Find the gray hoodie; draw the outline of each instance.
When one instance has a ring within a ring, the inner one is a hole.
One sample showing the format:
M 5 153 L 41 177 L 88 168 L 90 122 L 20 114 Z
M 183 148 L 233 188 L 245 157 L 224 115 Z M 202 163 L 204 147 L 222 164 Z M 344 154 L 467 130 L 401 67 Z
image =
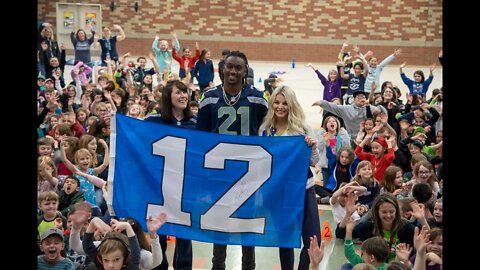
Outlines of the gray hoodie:
M 367 112 L 366 107 L 370 106 L 372 114 L 380 110 L 386 113 L 388 113 L 384 107 L 380 106 L 367 105 L 360 107 L 354 104 L 348 105 L 338 105 L 322 100 L 321 100 L 320 106 L 325 110 L 332 113 L 336 114 L 344 120 L 345 126 L 348 133 L 352 139 L 355 139 L 360 129 L 360 123 L 367 118 Z

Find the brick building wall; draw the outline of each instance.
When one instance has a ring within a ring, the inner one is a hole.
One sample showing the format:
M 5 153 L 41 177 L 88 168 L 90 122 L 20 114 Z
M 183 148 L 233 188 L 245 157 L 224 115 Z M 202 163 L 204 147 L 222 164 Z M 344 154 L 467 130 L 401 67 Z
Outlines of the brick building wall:
M 442 45 L 442 8 L 443 0 L 359 0 L 355 1 L 335 0 L 208 0 L 137 0 L 140 10 L 136 13 L 133 8 L 134 0 L 114 0 L 118 7 L 112 12 L 109 7 L 111 0 L 85 1 L 63 0 L 67 3 L 89 3 L 102 4 L 103 25 L 109 26 L 119 23 L 124 29 L 128 38 L 118 43 L 117 47 L 122 53 L 128 51 L 135 55 L 146 55 L 151 49 L 151 44 L 156 33 L 162 38 L 170 40 L 170 31 L 176 31 L 182 46 L 189 45 L 192 49 L 197 40 L 202 48 L 207 47 L 212 51 L 213 58 L 219 58 L 223 48 L 237 49 L 246 53 L 249 59 L 269 61 L 290 61 L 293 57 L 300 62 L 334 62 L 342 43 L 358 44 L 363 52 L 371 49 L 380 60 L 392 53 L 395 48 L 400 47 L 403 52 L 401 59 L 411 65 L 428 65 L 438 62 L 437 57 Z M 38 19 L 55 23 L 56 19 L 56 1 L 38 0 Z

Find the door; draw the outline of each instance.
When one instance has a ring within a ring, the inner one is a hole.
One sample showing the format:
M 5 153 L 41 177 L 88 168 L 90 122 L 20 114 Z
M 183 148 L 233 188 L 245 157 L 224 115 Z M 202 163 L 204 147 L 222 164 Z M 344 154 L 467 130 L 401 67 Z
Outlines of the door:
M 89 21 L 92 25 L 92 29 L 96 31 L 98 38 L 101 34 L 102 21 L 101 8 L 101 4 L 64 3 L 56 3 L 56 24 L 57 33 L 56 37 L 58 41 L 59 46 L 63 43 L 67 49 L 73 49 L 73 45 L 70 39 L 70 34 L 73 28 L 73 24 L 75 24 L 77 29 L 86 29 L 85 26 Z M 86 30 L 87 36 L 88 37 L 92 36 L 90 32 Z M 98 51 L 101 49 L 94 49 L 92 45 L 91 50 L 94 51 Z

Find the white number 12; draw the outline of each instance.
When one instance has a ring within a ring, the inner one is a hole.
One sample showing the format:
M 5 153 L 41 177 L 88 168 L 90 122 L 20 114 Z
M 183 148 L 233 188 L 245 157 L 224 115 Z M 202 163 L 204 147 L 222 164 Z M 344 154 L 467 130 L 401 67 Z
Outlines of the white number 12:
M 248 162 L 248 171 L 204 214 L 200 215 L 200 228 L 208 230 L 226 232 L 245 232 L 264 233 L 265 225 L 265 218 L 232 218 L 233 213 L 239 209 L 271 176 L 272 155 L 259 145 L 244 145 L 228 143 L 220 143 L 205 154 L 204 167 L 215 169 L 224 169 L 225 160 L 239 160 Z M 148 204 L 146 217 L 157 215 L 162 212 L 166 212 L 168 222 L 182 225 L 191 226 L 190 214 L 181 210 L 183 192 L 186 146 L 186 138 L 167 136 L 153 143 L 153 154 L 165 157 L 164 171 L 162 185 L 163 205 L 153 204 Z M 164 192 L 168 186 L 169 192 Z

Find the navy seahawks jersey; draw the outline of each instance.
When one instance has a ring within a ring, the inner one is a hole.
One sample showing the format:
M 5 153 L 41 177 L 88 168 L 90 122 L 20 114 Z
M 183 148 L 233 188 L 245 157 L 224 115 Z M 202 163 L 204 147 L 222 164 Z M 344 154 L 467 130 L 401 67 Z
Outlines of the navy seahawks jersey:
M 242 135 L 257 135 L 260 126 L 268 110 L 268 102 L 262 91 L 258 90 L 253 85 L 245 85 L 239 98 L 235 104 L 235 96 L 231 102 L 234 105 L 229 105 L 224 99 L 232 100 L 231 96 L 227 94 L 224 96 L 222 85 L 218 85 L 215 89 L 210 90 L 204 93 L 200 100 L 198 117 L 197 122 L 196 129 L 204 131 L 213 132 L 221 134 Z
M 192 116 L 189 120 L 185 118 L 180 121 L 176 120 L 177 119 L 172 119 L 172 121 L 168 121 L 163 118 L 162 118 L 160 114 L 154 114 L 147 116 L 144 120 L 144 121 L 161 123 L 169 125 L 175 125 L 178 127 L 190 129 L 195 129 L 196 124 L 197 120 L 196 116 Z

